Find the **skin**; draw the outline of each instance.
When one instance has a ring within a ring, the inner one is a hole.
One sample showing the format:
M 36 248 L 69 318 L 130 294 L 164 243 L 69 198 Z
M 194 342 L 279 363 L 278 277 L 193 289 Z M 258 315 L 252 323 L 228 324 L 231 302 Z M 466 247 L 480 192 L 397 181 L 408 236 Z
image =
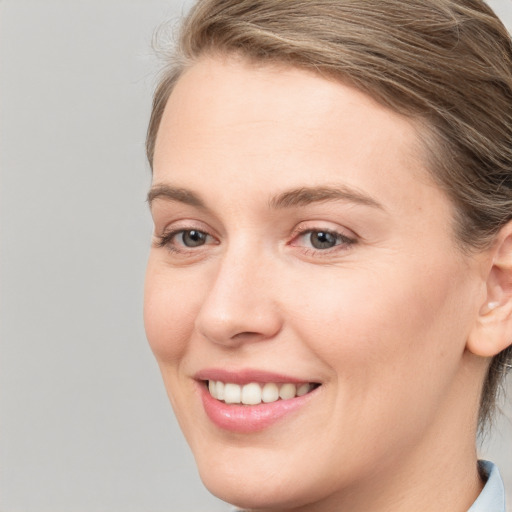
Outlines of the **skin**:
M 155 225 L 155 240 L 149 256 L 145 295 L 145 321 L 148 339 L 159 365 L 175 413 L 194 454 L 204 484 L 219 497 L 238 506 L 257 510 L 360 511 L 467 511 L 482 488 L 476 466 L 475 428 L 480 392 L 488 359 L 467 347 L 488 297 L 487 281 L 494 257 L 489 251 L 471 255 L 460 251 L 454 238 L 452 203 L 428 176 L 415 125 L 352 88 L 297 69 L 274 66 L 258 66 L 233 57 L 207 57 L 196 63 L 181 77 L 166 107 L 156 142 L 151 210 Z M 238 434 L 218 428 L 206 417 L 193 376 L 199 371 L 212 366 L 231 370 L 262 369 L 321 384 L 314 397 L 297 412 L 258 433 Z M 276 205 L 275 198 L 293 189 L 315 188 L 343 188 L 343 197 Z M 167 232 L 194 229 L 208 234 L 203 245 L 186 247 L 182 232 L 159 242 Z M 313 247 L 315 229 L 339 233 L 336 244 L 327 250 Z M 190 191 L 195 197 L 176 194 L 171 198 L 161 194 L 162 186 Z

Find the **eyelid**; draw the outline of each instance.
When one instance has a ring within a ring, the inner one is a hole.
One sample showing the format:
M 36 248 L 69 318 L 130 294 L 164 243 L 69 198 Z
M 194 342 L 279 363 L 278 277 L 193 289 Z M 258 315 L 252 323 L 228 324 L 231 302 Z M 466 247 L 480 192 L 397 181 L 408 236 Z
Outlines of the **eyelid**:
M 293 230 L 291 234 L 292 239 L 300 235 L 310 232 L 326 232 L 340 236 L 348 240 L 355 242 L 361 238 L 353 231 L 345 227 L 339 225 L 335 225 L 331 222 L 326 222 L 314 220 L 312 221 L 308 221 L 300 222 Z
M 341 243 L 333 246 L 333 248 L 337 246 L 342 245 L 343 243 L 348 245 L 356 243 L 356 240 L 336 231 L 324 229 L 309 229 L 304 231 L 297 234 L 294 238 L 294 240 L 313 233 L 326 233 L 334 236 L 337 240 L 341 240 Z M 326 249 L 321 252 L 325 252 L 329 249 Z
M 359 237 L 352 231 L 338 226 L 334 227 L 322 222 L 314 221 L 300 223 L 293 231 L 289 245 L 301 249 L 308 255 L 314 255 L 320 257 L 325 257 L 349 250 L 354 245 L 359 241 Z M 329 248 L 321 249 L 301 244 L 297 242 L 303 237 L 310 233 L 316 233 L 322 232 L 331 234 L 337 238 L 341 242 Z
M 219 243 L 218 239 L 211 228 L 205 226 L 202 222 L 185 220 L 176 221 L 165 227 L 161 230 L 155 230 L 154 236 L 156 237 L 155 246 L 159 248 L 166 248 L 170 251 L 176 253 L 181 253 L 185 254 L 191 252 L 196 252 L 205 246 L 216 245 Z M 194 247 L 189 247 L 179 244 L 172 244 L 172 239 L 181 233 L 187 232 L 188 231 L 197 231 L 203 233 L 215 243 L 207 243 Z

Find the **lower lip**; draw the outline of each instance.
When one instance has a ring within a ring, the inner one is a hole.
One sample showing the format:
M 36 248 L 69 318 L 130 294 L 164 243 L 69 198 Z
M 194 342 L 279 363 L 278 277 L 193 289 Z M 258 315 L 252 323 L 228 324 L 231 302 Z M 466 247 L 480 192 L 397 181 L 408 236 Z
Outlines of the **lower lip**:
M 204 383 L 199 383 L 202 402 L 206 413 L 210 420 L 218 427 L 222 429 L 237 433 L 250 433 L 260 431 L 269 427 L 280 420 L 304 406 L 315 392 L 314 390 L 305 395 L 286 400 L 279 400 L 275 402 L 248 406 L 246 405 L 228 404 L 215 399 L 211 396 Z

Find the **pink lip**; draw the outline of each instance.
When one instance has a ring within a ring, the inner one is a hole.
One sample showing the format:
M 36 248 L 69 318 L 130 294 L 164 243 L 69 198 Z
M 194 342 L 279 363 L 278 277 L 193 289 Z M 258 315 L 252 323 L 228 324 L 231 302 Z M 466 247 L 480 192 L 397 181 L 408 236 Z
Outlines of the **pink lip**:
M 213 380 L 243 384 L 254 382 L 264 383 L 269 382 L 279 382 L 302 383 L 306 381 L 272 373 L 249 370 L 241 372 L 231 372 L 223 370 L 206 370 L 198 373 L 196 377 L 200 395 L 204 409 L 209 419 L 219 428 L 236 433 L 250 433 L 260 431 L 269 427 L 286 416 L 306 405 L 315 394 L 316 389 L 305 395 L 286 400 L 279 400 L 275 402 L 249 406 L 234 404 L 227 404 L 212 397 L 202 381 Z
M 204 381 L 211 380 L 234 383 L 241 385 L 247 384 L 252 382 L 267 383 L 265 382 L 284 383 L 293 383 L 297 384 L 313 381 L 294 378 L 294 377 L 276 373 L 253 369 L 245 369 L 234 371 L 212 368 L 199 371 L 194 377 L 195 379 Z

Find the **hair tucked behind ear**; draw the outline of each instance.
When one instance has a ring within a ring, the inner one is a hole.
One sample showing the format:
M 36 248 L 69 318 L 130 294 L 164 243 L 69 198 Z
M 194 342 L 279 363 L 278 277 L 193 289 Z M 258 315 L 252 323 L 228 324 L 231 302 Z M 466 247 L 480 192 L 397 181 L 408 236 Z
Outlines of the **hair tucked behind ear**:
M 258 62 L 278 62 L 310 70 L 355 86 L 398 113 L 414 118 L 422 125 L 422 141 L 427 151 L 429 167 L 436 181 L 451 196 L 455 211 L 455 232 L 461 247 L 468 251 L 481 249 L 489 245 L 498 231 L 512 218 L 512 46 L 509 34 L 488 6 L 479 0 L 202 0 L 197 3 L 183 23 L 178 44 L 166 57 L 168 64 L 155 94 L 147 140 L 147 155 L 151 165 L 159 126 L 167 99 L 183 71 L 201 57 L 210 53 L 237 54 Z M 483 389 L 480 416 L 481 426 L 490 418 L 499 386 L 512 363 L 512 346 L 493 358 Z

